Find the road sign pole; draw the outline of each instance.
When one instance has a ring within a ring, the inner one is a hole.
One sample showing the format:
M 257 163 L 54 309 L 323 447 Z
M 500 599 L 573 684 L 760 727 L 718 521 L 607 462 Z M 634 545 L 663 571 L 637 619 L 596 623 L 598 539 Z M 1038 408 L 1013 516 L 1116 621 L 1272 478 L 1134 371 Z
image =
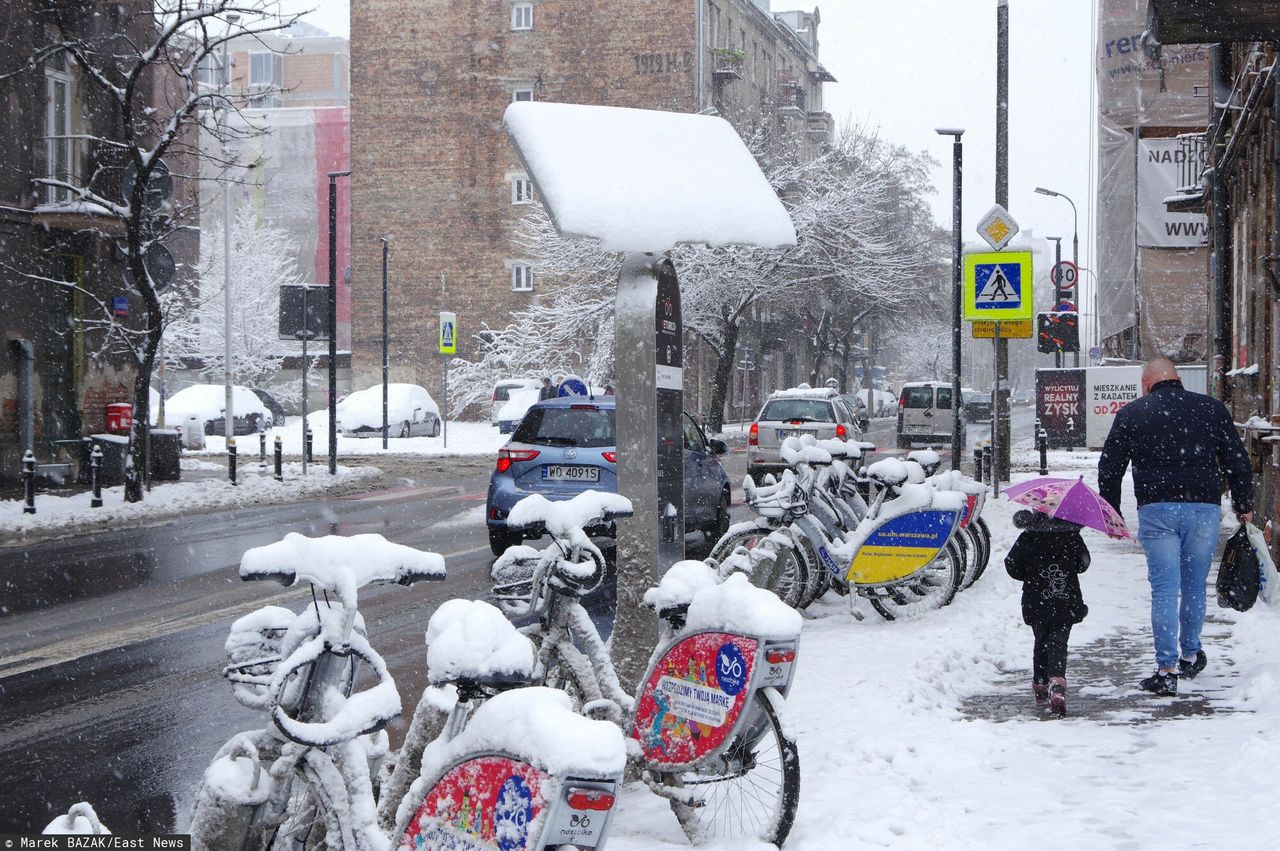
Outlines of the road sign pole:
M 995 200 L 998 205 L 1008 208 L 1008 186 L 1009 56 L 1009 10 L 1007 0 L 997 0 L 996 90 Z M 1009 446 L 1011 435 L 1007 389 L 996 393 L 996 411 L 993 417 L 993 437 L 998 434 L 994 481 L 998 492 L 998 481 L 1009 476 L 1010 464 Z M 996 340 L 996 388 L 1008 380 L 1008 342 L 1001 338 L 997 323 Z M 1031 283 L 1029 278 L 1024 285 L 1030 289 Z
M 993 488 L 993 496 L 998 497 L 999 495 L 1001 476 L 999 472 L 1000 465 L 998 459 L 1002 457 L 1002 453 L 1005 449 L 1004 439 L 997 425 L 1000 419 L 998 414 L 993 414 L 992 440 L 993 450 L 993 456 L 996 460 L 991 471 L 991 476 Z M 993 392 L 993 405 L 999 406 L 1001 398 L 1001 371 L 997 369 L 995 377 Z M 1001 323 L 998 319 L 995 324 L 995 329 L 993 341 L 998 359 L 1000 354 L 1002 345 L 1005 341 L 1001 338 Z
M 388 447 L 388 435 L 389 427 L 388 418 L 389 398 L 388 383 L 389 361 L 389 237 L 380 237 L 382 244 L 382 427 L 382 447 L 385 451 Z
M 1061 263 L 1061 238 L 1055 237 L 1051 237 L 1055 243 L 1055 263 L 1051 277 L 1054 290 L 1054 302 L 1056 306 L 1063 299 L 1063 294 L 1059 286 L 1062 268 Z M 1055 368 L 1060 368 L 1063 366 L 1062 361 L 1062 353 L 1060 350 L 1055 352 Z

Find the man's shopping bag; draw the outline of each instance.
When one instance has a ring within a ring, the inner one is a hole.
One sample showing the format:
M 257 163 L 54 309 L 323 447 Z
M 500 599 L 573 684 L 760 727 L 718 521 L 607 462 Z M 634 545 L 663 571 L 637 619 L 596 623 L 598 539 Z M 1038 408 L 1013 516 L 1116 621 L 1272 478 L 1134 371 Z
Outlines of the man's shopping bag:
M 1247 532 L 1247 524 L 1242 524 L 1227 542 L 1219 567 L 1216 588 L 1219 606 L 1243 612 L 1249 610 L 1255 603 L 1259 593 L 1261 581 L 1261 570 L 1258 556 Z

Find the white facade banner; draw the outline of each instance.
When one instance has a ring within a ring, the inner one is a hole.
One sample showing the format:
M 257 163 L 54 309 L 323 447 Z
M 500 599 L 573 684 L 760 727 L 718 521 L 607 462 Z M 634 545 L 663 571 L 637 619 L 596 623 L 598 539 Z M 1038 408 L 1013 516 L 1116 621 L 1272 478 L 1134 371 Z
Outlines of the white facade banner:
M 1187 248 L 1205 246 L 1208 240 L 1208 217 L 1201 213 L 1174 213 L 1167 210 L 1163 199 L 1175 194 L 1181 182 L 1184 164 L 1188 154 L 1177 139 L 1161 138 L 1139 139 L 1137 159 L 1138 196 L 1137 203 L 1137 233 L 1139 246 L 1151 248 Z
M 1095 367 L 1087 369 L 1085 385 L 1085 406 L 1087 446 L 1091 449 L 1100 449 L 1105 442 L 1117 414 L 1121 409 L 1141 395 L 1141 366 L 1126 367 Z

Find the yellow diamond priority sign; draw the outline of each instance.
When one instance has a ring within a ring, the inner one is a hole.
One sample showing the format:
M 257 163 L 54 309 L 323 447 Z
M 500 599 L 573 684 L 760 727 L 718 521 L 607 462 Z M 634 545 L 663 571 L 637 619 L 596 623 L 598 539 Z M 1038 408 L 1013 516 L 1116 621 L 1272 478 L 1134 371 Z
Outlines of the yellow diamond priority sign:
M 978 223 L 977 230 L 980 236 L 989 244 L 994 251 L 999 251 L 1006 247 L 1011 239 L 1017 234 L 1020 228 L 1008 211 L 1000 205 L 996 203 Z

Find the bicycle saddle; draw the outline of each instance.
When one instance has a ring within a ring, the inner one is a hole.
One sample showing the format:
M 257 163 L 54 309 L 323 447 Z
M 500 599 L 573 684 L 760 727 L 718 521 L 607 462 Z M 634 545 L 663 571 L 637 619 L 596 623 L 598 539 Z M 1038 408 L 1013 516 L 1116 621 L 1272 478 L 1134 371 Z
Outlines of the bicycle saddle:
M 649 588 L 645 593 L 643 601 L 646 606 L 656 611 L 660 617 L 667 617 L 672 613 L 683 614 L 695 594 L 703 589 L 717 585 L 719 580 L 715 569 L 705 561 L 683 560 L 675 563 L 664 573 L 657 586 Z
M 908 467 L 903 461 L 895 458 L 885 458 L 866 467 L 865 472 L 868 477 L 882 485 L 890 487 L 897 487 L 908 481 L 910 474 Z
M 435 686 L 466 681 L 477 684 L 491 684 L 527 681 L 534 676 L 535 654 L 532 642 L 516 630 L 499 609 L 484 601 L 454 599 L 444 602 L 431 616 L 426 633 L 428 681 Z
M 783 440 L 780 451 L 782 459 L 790 465 L 802 464 L 817 465 L 823 465 L 832 463 L 832 454 L 815 443 L 809 443 L 793 437 Z
M 916 462 L 921 466 L 925 473 L 926 477 L 935 475 L 941 464 L 941 458 L 935 450 L 928 448 L 929 449 L 916 450 L 909 452 L 906 456 L 906 460 Z
M 907 481 L 912 484 L 924 484 L 927 478 L 925 470 L 920 464 L 913 460 L 908 459 L 907 461 L 903 462 L 908 472 L 908 477 Z

